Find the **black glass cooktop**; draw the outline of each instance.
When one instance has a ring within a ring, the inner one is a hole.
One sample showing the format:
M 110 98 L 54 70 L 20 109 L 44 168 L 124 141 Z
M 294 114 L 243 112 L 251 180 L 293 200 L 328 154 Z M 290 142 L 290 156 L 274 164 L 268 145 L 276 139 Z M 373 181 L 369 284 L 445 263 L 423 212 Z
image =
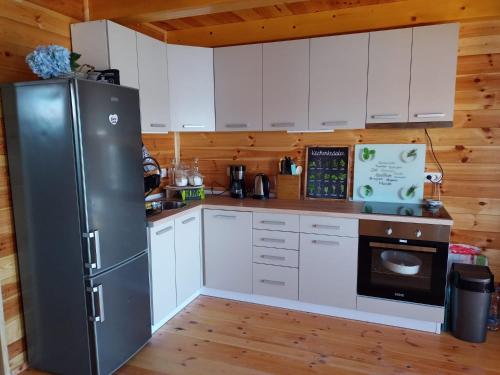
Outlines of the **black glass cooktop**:
M 431 208 L 427 206 L 419 204 L 396 203 L 376 202 L 365 202 L 361 210 L 361 213 L 370 214 L 389 215 L 404 216 L 421 217 L 430 218 L 451 219 L 451 218 L 447 211 L 442 207 Z

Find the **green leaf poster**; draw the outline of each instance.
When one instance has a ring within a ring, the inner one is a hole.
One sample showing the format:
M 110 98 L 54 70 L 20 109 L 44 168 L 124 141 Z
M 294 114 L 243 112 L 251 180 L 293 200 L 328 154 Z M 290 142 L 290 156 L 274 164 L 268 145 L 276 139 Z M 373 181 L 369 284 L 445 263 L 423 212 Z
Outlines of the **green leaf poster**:
M 426 144 L 357 144 L 355 148 L 354 159 L 354 171 L 353 200 L 360 201 L 371 201 L 401 203 L 421 203 L 423 198 Z

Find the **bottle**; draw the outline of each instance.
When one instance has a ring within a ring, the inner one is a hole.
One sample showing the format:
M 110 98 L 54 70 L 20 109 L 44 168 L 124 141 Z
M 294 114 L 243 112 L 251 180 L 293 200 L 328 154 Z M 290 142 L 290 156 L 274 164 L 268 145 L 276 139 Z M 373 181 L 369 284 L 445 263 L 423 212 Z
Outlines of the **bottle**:
M 500 286 L 497 286 L 491 296 L 491 301 L 489 313 L 488 318 L 488 330 L 493 331 L 497 331 L 499 328 L 500 323 L 499 320 L 499 310 L 498 312 L 500 301 Z

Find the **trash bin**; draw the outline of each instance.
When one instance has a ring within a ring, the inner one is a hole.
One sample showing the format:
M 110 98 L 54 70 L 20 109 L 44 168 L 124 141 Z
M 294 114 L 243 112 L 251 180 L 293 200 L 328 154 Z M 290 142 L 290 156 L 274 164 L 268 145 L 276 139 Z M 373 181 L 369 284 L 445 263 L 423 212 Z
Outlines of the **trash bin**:
M 487 329 L 487 320 L 490 304 L 491 294 L 494 290 L 494 278 L 488 266 L 453 263 L 451 271 L 451 281 L 452 285 L 451 302 L 451 331 L 454 336 L 462 340 L 479 343 L 485 341 Z

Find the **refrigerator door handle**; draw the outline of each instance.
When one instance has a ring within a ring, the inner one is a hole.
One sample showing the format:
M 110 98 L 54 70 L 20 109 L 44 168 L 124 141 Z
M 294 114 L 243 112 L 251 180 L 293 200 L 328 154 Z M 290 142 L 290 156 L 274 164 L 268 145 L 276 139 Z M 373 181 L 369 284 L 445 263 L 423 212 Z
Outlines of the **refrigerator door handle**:
M 92 287 L 87 287 L 87 291 L 91 293 L 92 303 L 94 307 L 94 315 L 88 318 L 91 322 L 104 322 L 105 318 L 104 311 L 103 288 L 102 284 Z M 97 305 L 96 302 L 96 294 L 97 296 Z
M 95 230 L 90 232 L 83 234 L 83 237 L 88 239 L 88 243 L 90 250 L 89 258 L 89 262 L 85 264 L 85 268 L 97 269 L 101 269 L 101 260 L 99 231 Z M 90 242 L 93 242 L 93 246 L 91 246 Z

